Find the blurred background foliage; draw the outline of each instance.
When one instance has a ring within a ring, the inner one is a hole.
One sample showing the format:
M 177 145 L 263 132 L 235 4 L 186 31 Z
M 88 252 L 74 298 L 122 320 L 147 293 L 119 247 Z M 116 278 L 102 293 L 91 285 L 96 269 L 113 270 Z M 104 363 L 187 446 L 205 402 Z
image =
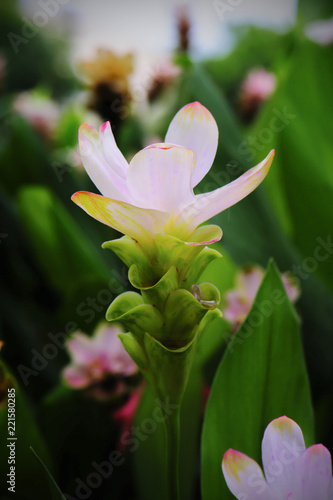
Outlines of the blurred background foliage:
M 333 404 L 333 263 L 332 233 L 333 165 L 332 130 L 333 32 L 330 38 L 323 23 L 316 40 L 308 38 L 308 23 L 326 20 L 333 15 L 331 2 L 299 0 L 297 23 L 283 32 L 255 26 L 233 27 L 234 46 L 228 54 L 194 62 L 186 40 L 187 33 L 179 27 L 179 45 L 171 55 L 168 68 L 151 78 L 145 101 L 136 102 L 120 60 L 115 59 L 91 81 L 69 60 L 70 42 L 64 37 L 48 39 L 42 28 L 22 34 L 22 14 L 13 0 L 3 0 L 0 5 L 0 234 L 1 275 L 0 290 L 0 339 L 4 341 L 0 382 L 9 378 L 17 390 L 17 423 L 20 448 L 17 470 L 17 500 L 44 499 L 48 496 L 47 474 L 28 449 L 32 445 L 63 491 L 75 498 L 78 487 L 94 469 L 91 464 L 105 461 L 110 451 L 119 448 L 120 425 L 113 419 L 114 403 L 93 400 L 84 392 L 65 387 L 60 372 L 70 359 L 61 342 L 77 329 L 92 335 L 112 299 L 130 287 L 125 267 L 112 253 L 101 249 L 99 245 L 119 234 L 88 217 L 71 202 L 70 197 L 77 190 L 96 191 L 81 164 L 77 149 L 77 128 L 83 120 L 98 126 L 106 116 L 111 120 L 119 147 L 128 160 L 138 150 L 164 136 L 171 118 L 181 106 L 197 99 L 210 110 L 219 125 L 220 141 L 214 165 L 197 190 L 207 192 L 231 181 L 275 148 L 277 157 L 263 186 L 237 205 L 214 218 L 225 232 L 221 244 L 214 245 L 225 257 L 207 269 L 201 281 L 212 281 L 223 295 L 234 286 L 236 271 L 245 264 L 258 264 L 265 268 L 272 256 L 281 272 L 290 271 L 298 276 L 302 295 L 296 305 L 297 318 L 289 319 L 295 365 L 289 351 L 287 331 L 280 331 L 284 349 L 272 348 L 272 357 L 283 364 L 283 384 L 275 372 L 266 388 L 271 394 L 277 391 L 279 399 L 269 398 L 265 412 L 255 398 L 243 405 L 252 404 L 251 441 L 244 444 L 244 450 L 260 461 L 258 446 L 268 420 L 286 412 L 303 418 L 297 404 L 308 409 L 308 436 L 313 402 L 316 442 L 322 442 L 333 452 L 333 431 L 331 415 Z M 182 478 L 182 499 L 200 499 L 199 475 L 200 439 L 206 395 L 218 369 L 208 408 L 205 431 L 208 445 L 203 444 L 203 474 L 209 469 L 206 457 L 224 455 L 217 446 L 231 445 L 226 426 L 221 426 L 219 443 L 213 441 L 220 393 L 229 395 L 224 411 L 236 429 L 245 424 L 236 390 L 246 372 L 249 387 L 266 376 L 265 360 L 260 358 L 257 374 L 249 374 L 241 351 L 238 358 L 245 371 L 237 369 L 230 388 L 225 384 L 229 372 L 222 376 L 233 356 L 221 363 L 232 326 L 224 319 L 215 321 L 201 339 L 183 409 Z M 90 492 L 91 499 L 150 499 L 163 479 L 163 432 L 160 427 L 151 435 L 144 435 L 136 453 L 124 452 L 124 465 L 114 468 L 112 477 Z M 155 403 L 145 391 L 136 418 L 137 429 L 153 411 Z M 221 489 L 209 474 L 203 477 L 202 498 L 218 499 Z M 0 432 L 7 432 L 5 399 L 0 401 Z M 277 322 L 293 317 L 289 305 L 277 312 Z M 270 270 L 264 283 L 268 291 L 277 278 Z M 256 357 L 258 347 L 250 338 L 248 356 Z M 6 449 L 0 449 L 1 470 L 6 470 Z M 289 379 L 294 381 L 288 398 L 283 398 Z M 5 484 L 0 484 L 2 499 L 10 498 Z M 56 354 L 49 358 L 46 347 L 51 343 Z M 271 332 L 275 340 L 280 334 L 276 327 Z M 302 364 L 304 352 L 307 374 Z M 24 39 L 8 36 L 11 32 Z

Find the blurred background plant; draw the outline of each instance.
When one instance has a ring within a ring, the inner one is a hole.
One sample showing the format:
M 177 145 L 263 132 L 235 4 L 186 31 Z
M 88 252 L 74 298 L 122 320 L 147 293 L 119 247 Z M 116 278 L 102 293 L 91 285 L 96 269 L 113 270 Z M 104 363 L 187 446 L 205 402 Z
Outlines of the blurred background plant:
M 82 168 L 77 148 L 77 128 L 83 120 L 97 127 L 110 119 L 119 147 L 128 159 L 148 144 L 163 138 L 171 118 L 182 105 L 197 99 L 212 112 L 220 132 L 220 144 L 213 167 L 197 191 L 209 191 L 233 180 L 275 148 L 276 160 L 263 186 L 248 198 L 215 218 L 225 234 L 216 247 L 225 257 L 211 263 L 199 281 L 210 281 L 220 289 L 225 319 L 215 321 L 200 342 L 182 413 L 181 485 L 182 499 L 200 499 L 199 474 L 200 436 L 203 421 L 204 397 L 216 377 L 207 410 L 207 439 L 221 461 L 224 451 L 213 435 L 214 406 L 227 362 L 225 354 L 231 338 L 236 342 L 231 360 L 252 343 L 255 336 L 241 337 L 243 327 L 237 328 L 251 309 L 253 298 L 277 279 L 262 271 L 273 256 L 281 272 L 296 276 L 301 293 L 296 303 L 297 321 L 290 326 L 290 338 L 300 329 L 302 343 L 294 347 L 294 360 L 268 346 L 266 355 L 278 358 L 283 375 L 267 377 L 267 366 L 258 354 L 257 369 L 266 383 L 265 394 L 284 392 L 281 377 L 291 381 L 304 352 L 307 370 L 298 372 L 295 394 L 266 401 L 267 415 L 255 400 L 244 400 L 241 411 L 236 412 L 236 393 L 244 378 L 255 385 L 254 369 L 235 372 L 233 393 L 225 404 L 225 414 L 232 413 L 235 429 L 245 428 L 246 407 L 251 405 L 251 434 L 259 442 L 268 421 L 285 413 L 292 419 L 304 394 L 308 410 L 311 406 L 306 389 L 309 379 L 316 426 L 316 439 L 333 451 L 332 409 L 333 405 L 333 254 L 332 239 L 333 153 L 332 144 L 333 10 L 330 2 L 303 0 L 280 3 L 280 18 L 273 2 L 253 2 L 249 12 L 243 2 L 195 2 L 173 9 L 165 4 L 159 16 L 156 5 L 144 13 L 102 3 L 98 8 L 76 0 L 35 2 L 3 0 L 0 5 L 0 140 L 1 190 L 0 233 L 1 274 L 0 291 L 1 387 L 0 430 L 6 434 L 6 388 L 13 384 L 17 391 L 17 429 L 19 446 L 17 465 L 17 500 L 49 498 L 47 476 L 28 448 L 32 445 L 68 498 L 117 499 L 151 499 L 163 478 L 164 440 L 156 403 L 133 372 L 116 404 L 65 383 L 62 374 L 70 362 L 70 337 L 78 330 L 93 338 L 109 304 L 118 294 L 131 289 L 124 266 L 112 253 L 101 250 L 102 242 L 117 237 L 111 229 L 89 218 L 69 200 L 76 190 L 96 190 Z M 228 299 L 244 266 L 260 266 L 260 277 L 240 317 L 228 322 Z M 210 477 L 205 464 L 212 449 L 202 444 L 202 499 L 232 498 L 220 478 Z M 231 445 L 260 461 L 260 450 L 238 442 Z M 262 321 L 279 321 L 291 312 L 283 303 L 278 317 L 271 313 Z M 109 462 L 112 449 L 120 453 L 108 475 L 100 464 Z M 7 471 L 7 449 L 0 448 L 0 470 Z M 9 498 L 5 482 L 0 483 L 1 498 Z M 229 430 L 222 426 L 219 435 L 227 435 Z

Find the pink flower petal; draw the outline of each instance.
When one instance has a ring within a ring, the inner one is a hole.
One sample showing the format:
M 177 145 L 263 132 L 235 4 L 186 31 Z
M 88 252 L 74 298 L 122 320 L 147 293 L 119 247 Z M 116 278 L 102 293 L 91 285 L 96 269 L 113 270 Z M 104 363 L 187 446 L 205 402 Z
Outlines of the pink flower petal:
M 257 463 L 246 455 L 240 452 L 230 449 L 224 454 L 222 465 L 222 470 L 228 487 L 235 497 L 241 499 L 243 498 L 249 500 L 272 500 L 269 490 L 261 469 Z
M 331 456 L 328 450 L 321 443 L 310 447 L 302 454 L 298 461 L 295 477 L 297 485 L 295 497 L 296 499 L 309 500 L 328 500 L 328 493 L 332 477 L 332 467 Z
M 117 200 L 127 202 L 131 202 L 131 198 L 129 194 L 125 179 L 127 164 L 121 153 L 117 147 L 109 124 L 102 125 L 100 135 L 95 128 L 84 123 L 80 126 L 79 133 L 79 148 L 82 162 L 87 172 L 91 179 L 102 194 Z
M 95 350 L 93 344 L 93 340 L 86 335 L 85 335 L 77 331 L 66 343 L 66 347 L 70 354 L 75 364 L 80 365 L 87 365 L 92 362 L 95 358 Z
M 228 292 L 225 297 L 226 305 L 223 309 L 224 318 L 228 321 L 233 324 L 234 330 L 243 322 L 247 315 L 249 311 L 251 306 L 240 294 L 238 290 L 233 290 Z
M 123 333 L 123 329 L 118 326 L 104 324 L 95 332 L 94 343 L 97 350 L 98 350 L 101 361 L 103 360 L 103 366 L 105 371 L 116 375 L 129 376 L 136 374 L 138 372 L 138 368 L 136 364 L 125 350 L 122 343 L 118 337 L 118 333 Z
M 196 186 L 205 175 L 209 171 L 215 157 L 218 143 L 218 129 L 215 120 L 209 111 L 198 102 L 194 102 L 183 107 L 174 117 L 170 125 L 165 138 L 165 142 L 176 144 L 185 147 L 195 152 L 196 158 L 196 163 L 191 182 L 192 187 Z
M 328 500 L 333 500 L 333 477 L 332 479 L 329 487 L 328 496 Z
M 77 389 L 82 389 L 91 385 L 94 381 L 90 373 L 88 368 L 76 365 L 70 365 L 65 367 L 62 373 L 62 376 L 68 386 Z
M 194 201 L 194 195 L 190 185 L 192 175 L 195 163 L 195 155 L 190 149 L 162 143 L 149 146 L 135 155 L 130 164 L 127 179 L 127 184 L 131 194 L 137 205 L 144 208 L 149 208 L 170 213 L 177 213 L 185 206 Z
M 294 492 L 294 486 L 295 474 L 298 459 L 305 450 L 305 445 L 303 435 L 299 426 L 292 420 L 285 416 L 283 416 L 272 421 L 267 427 L 265 431 L 262 443 L 262 458 L 266 479 L 272 493 L 277 498 L 290 498 L 287 496 Z
M 300 290 L 299 281 L 297 277 L 290 273 L 283 273 L 281 276 L 286 292 L 289 298 L 292 303 L 296 302 L 300 295 Z
M 128 167 L 128 163 L 119 149 L 116 144 L 114 136 L 111 127 L 110 122 L 104 122 L 100 127 L 99 133 L 101 141 L 103 153 L 105 158 L 112 169 L 118 176 L 124 179 L 126 178 Z
M 251 307 L 261 283 L 265 273 L 259 266 L 251 266 L 246 268 L 240 272 L 237 278 L 237 284 L 243 299 L 247 301 L 250 307 Z
M 169 215 L 156 210 L 142 209 L 132 205 L 88 192 L 82 191 L 75 193 L 72 197 L 73 201 L 95 219 L 129 236 L 138 241 L 146 240 L 151 240 L 155 234 L 162 233 L 164 225 Z
M 195 227 L 228 208 L 244 198 L 254 190 L 264 179 L 268 172 L 274 156 L 274 150 L 272 150 L 266 158 L 255 167 L 246 172 L 242 176 L 228 184 L 212 192 L 196 195 L 194 203 L 185 208 L 181 215 L 181 219 L 186 221 L 190 227 Z

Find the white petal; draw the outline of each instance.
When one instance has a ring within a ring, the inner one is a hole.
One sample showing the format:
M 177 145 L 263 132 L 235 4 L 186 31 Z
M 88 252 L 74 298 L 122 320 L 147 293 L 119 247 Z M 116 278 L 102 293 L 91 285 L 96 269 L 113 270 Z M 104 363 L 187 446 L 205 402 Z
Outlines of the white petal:
M 215 157 L 218 143 L 218 129 L 215 120 L 209 111 L 198 102 L 194 102 L 183 107 L 175 116 L 171 122 L 165 138 L 165 142 L 180 145 L 192 150 L 196 156 L 196 164 L 191 183 L 192 187 L 196 186 L 205 175 L 209 171 Z
M 127 181 L 128 188 L 137 205 L 144 208 L 149 208 L 170 213 L 177 213 L 185 206 L 194 201 L 194 195 L 190 185 L 190 180 L 193 172 L 195 161 L 195 155 L 191 150 L 173 145 L 161 143 L 149 146 L 135 155 L 129 166 Z
M 328 496 L 328 500 L 333 500 L 333 477 L 332 479 L 329 487 Z
M 328 450 L 321 443 L 310 447 L 303 453 L 297 463 L 296 476 L 297 485 L 295 498 L 305 500 L 328 500 L 329 498 L 328 494 L 332 477 L 332 467 L 331 456 Z
M 228 487 L 234 496 L 239 499 L 254 500 L 270 500 L 271 498 L 269 490 L 261 469 L 257 463 L 246 455 L 240 452 L 230 449 L 224 454 L 222 465 L 222 470 Z
M 129 236 L 138 241 L 149 241 L 153 238 L 155 234 L 162 233 L 164 225 L 168 217 L 165 213 L 154 210 L 142 209 L 132 205 L 88 192 L 81 191 L 76 193 L 71 197 L 73 201 L 90 215 L 101 222 Z
M 79 146 L 81 158 L 86 171 L 91 179 L 102 194 L 117 200 L 128 202 L 132 201 L 129 195 L 128 189 L 126 185 L 124 168 L 125 169 L 124 161 L 126 161 L 122 156 L 116 145 L 110 128 L 105 124 L 101 126 L 101 135 L 92 127 L 86 124 L 81 124 L 79 131 Z
M 254 190 L 264 179 L 268 172 L 274 156 L 274 151 L 273 149 L 264 160 L 237 179 L 226 185 L 214 191 L 195 196 L 194 203 L 185 208 L 181 214 L 182 220 L 186 220 L 188 225 L 195 227 L 228 208 L 244 198 Z
M 265 431 L 262 443 L 262 458 L 265 475 L 271 490 L 276 496 L 276 498 L 290 498 L 286 496 L 294 491 L 294 485 L 295 473 L 298 459 L 305 450 L 305 445 L 303 435 L 299 426 L 292 420 L 285 416 L 273 420 L 267 427 Z
M 112 166 L 112 170 L 119 176 L 124 179 L 126 178 L 128 167 L 128 163 L 119 149 L 116 144 L 114 136 L 111 127 L 110 122 L 106 122 L 101 125 L 99 130 L 103 151 L 105 158 L 110 166 Z

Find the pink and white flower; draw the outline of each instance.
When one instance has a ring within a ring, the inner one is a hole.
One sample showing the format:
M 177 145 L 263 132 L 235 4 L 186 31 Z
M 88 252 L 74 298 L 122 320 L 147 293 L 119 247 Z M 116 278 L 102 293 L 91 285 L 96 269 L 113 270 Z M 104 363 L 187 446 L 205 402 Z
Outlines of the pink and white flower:
M 272 421 L 266 428 L 262 442 L 262 458 L 264 473 L 256 462 L 241 452 L 230 449 L 223 455 L 222 470 L 229 489 L 236 498 L 244 500 L 333 500 L 332 462 L 330 453 L 321 443 L 306 448 L 301 428 L 290 418 L 283 416 Z
M 224 318 L 233 325 L 233 329 L 236 330 L 245 319 L 251 308 L 256 295 L 265 274 L 263 269 L 258 266 L 252 266 L 241 269 L 236 276 L 236 284 L 235 288 L 227 292 L 225 296 L 225 307 L 223 308 Z M 300 290 L 298 283 L 297 278 L 289 273 L 282 273 L 281 278 L 287 294 L 291 302 L 293 303 L 299 298 Z
M 214 230 L 206 229 L 203 234 L 196 232 L 197 227 L 215 215 L 235 204 L 254 190 L 262 181 L 268 172 L 274 156 L 274 150 L 260 163 L 229 184 L 211 192 L 195 195 L 193 189 L 209 171 L 216 153 L 218 141 L 218 131 L 216 123 L 210 112 L 197 101 L 182 108 L 173 119 L 166 134 L 165 142 L 151 145 L 137 153 L 128 164 L 116 144 L 109 121 L 103 124 L 99 131 L 86 124 L 81 125 L 79 133 L 80 152 L 83 164 L 90 177 L 103 196 L 83 191 L 74 194 L 72 199 L 91 216 L 141 243 L 150 242 L 156 234 L 168 234 L 193 244 L 206 244 L 221 239 L 222 230 L 213 225 Z
M 124 332 L 119 326 L 104 324 L 96 330 L 94 336 L 90 337 L 78 331 L 67 341 L 66 346 L 72 360 L 71 364 L 64 368 L 62 375 L 67 384 L 71 387 L 77 389 L 82 389 L 90 387 L 102 381 L 110 376 L 119 377 L 128 377 L 138 373 L 138 367 L 123 347 L 122 343 L 118 337 L 118 333 Z

